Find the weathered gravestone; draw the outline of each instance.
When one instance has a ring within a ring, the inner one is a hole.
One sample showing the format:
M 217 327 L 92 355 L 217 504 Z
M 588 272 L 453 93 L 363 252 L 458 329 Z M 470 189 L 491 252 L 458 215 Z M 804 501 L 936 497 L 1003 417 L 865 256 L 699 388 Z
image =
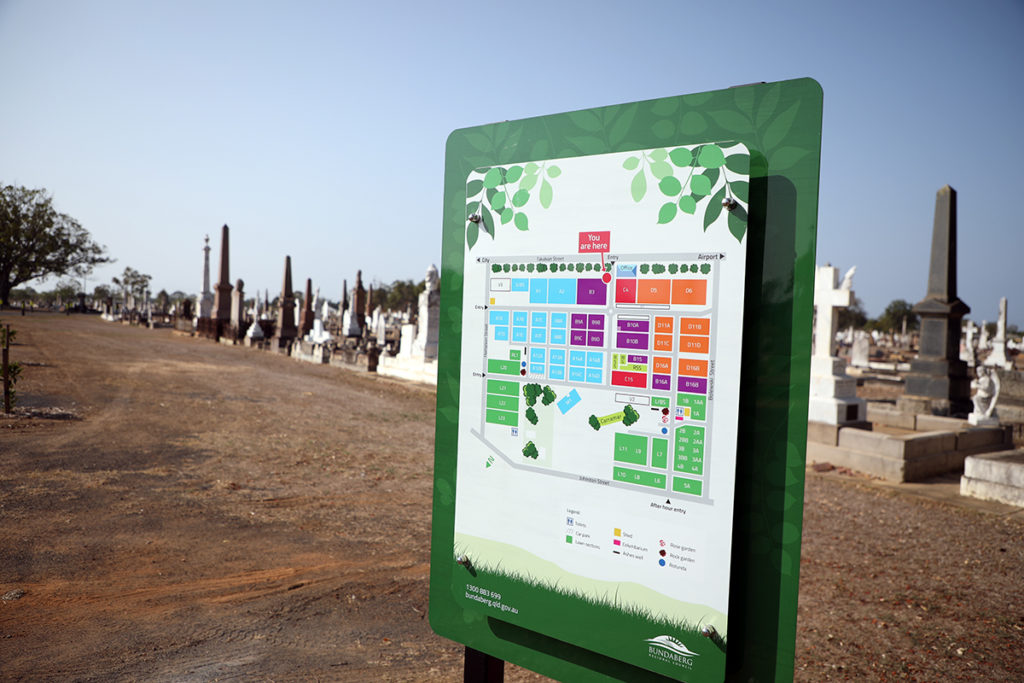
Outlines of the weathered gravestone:
M 290 256 L 285 256 L 285 264 L 284 277 L 278 313 L 276 329 L 272 342 L 272 349 L 277 350 L 287 350 L 291 343 L 297 335 L 297 329 L 295 324 L 294 315 L 295 304 L 292 286 L 292 280 Z
M 854 335 L 851 352 L 851 363 L 854 367 L 865 368 L 869 367 L 870 357 L 870 336 L 862 330 L 858 330 Z
M 1007 338 L 1006 334 L 1007 316 L 1007 301 L 1006 297 L 1001 297 L 999 305 L 999 314 L 997 322 L 996 334 L 992 339 L 992 351 L 983 363 L 987 366 L 1008 370 L 1013 370 L 1013 362 L 1008 358 L 1007 351 Z
M 906 378 L 905 395 L 899 402 L 900 409 L 909 412 L 956 416 L 965 416 L 971 411 L 970 384 L 966 363 L 959 358 L 961 320 L 971 309 L 957 297 L 957 211 L 955 190 L 947 185 L 937 192 L 927 293 L 924 299 L 916 304 L 913 309 L 921 318 L 919 350 L 918 358 L 912 361 L 910 373 Z
M 845 363 L 833 354 L 838 322 L 837 310 L 850 306 L 853 299 L 851 284 L 852 275 L 848 274 L 839 287 L 838 270 L 830 265 L 816 268 L 814 300 L 816 318 L 814 351 L 811 360 L 811 375 L 809 409 L 808 416 L 809 421 L 837 425 L 863 421 L 866 416 L 865 400 L 856 397 L 856 380 L 845 375 Z

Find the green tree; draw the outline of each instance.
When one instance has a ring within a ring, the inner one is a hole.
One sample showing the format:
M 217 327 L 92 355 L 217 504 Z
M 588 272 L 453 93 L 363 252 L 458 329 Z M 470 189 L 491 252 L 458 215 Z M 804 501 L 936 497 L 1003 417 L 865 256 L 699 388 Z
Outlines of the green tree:
M 529 441 L 522 450 L 523 455 L 529 458 L 536 459 L 540 456 L 537 448 L 533 442 Z
M 532 424 L 535 425 L 537 424 L 539 419 L 537 413 L 533 407 L 528 407 L 525 412 L 526 419 Z
M 596 432 L 601 428 L 600 422 L 596 415 L 592 415 L 588 419 L 589 424 Z
M 629 426 L 637 422 L 640 416 L 632 406 L 626 405 L 623 411 L 624 417 L 622 422 L 624 426 Z
M 902 331 L 903 320 L 907 319 L 907 327 L 908 331 L 918 329 L 918 316 L 913 312 L 911 303 L 901 299 L 891 301 L 882 314 L 875 323 L 874 327 L 882 331 Z
M 42 189 L 32 190 L 14 185 L 0 186 L 0 305 L 9 305 L 10 291 L 17 285 L 50 275 L 87 274 L 94 265 L 111 262 L 105 255 L 105 248 L 93 241 L 89 233 L 74 219 L 55 210 L 52 205 L 52 198 Z
M 542 389 L 540 385 L 535 383 L 529 383 L 524 385 L 523 386 L 523 392 L 527 406 L 531 407 L 535 405 L 538 398 L 542 394 Z
M 542 404 L 546 406 L 549 405 L 555 401 L 557 397 L 557 395 L 554 391 L 549 385 L 544 385 L 542 393 Z
M 864 310 L 862 301 L 858 297 L 854 296 L 851 306 L 840 310 L 838 314 L 838 325 L 839 329 L 844 329 L 852 327 L 859 329 L 864 327 L 868 320 L 867 314 Z

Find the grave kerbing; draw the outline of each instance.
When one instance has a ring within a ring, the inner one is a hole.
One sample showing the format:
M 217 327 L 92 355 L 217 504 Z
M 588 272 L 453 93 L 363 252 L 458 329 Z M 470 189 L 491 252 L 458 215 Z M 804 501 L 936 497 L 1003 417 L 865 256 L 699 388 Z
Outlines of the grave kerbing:
M 916 304 L 913 309 L 921 318 L 919 350 L 918 358 L 911 362 L 911 372 L 906 379 L 905 395 L 899 402 L 900 409 L 907 412 L 930 413 L 938 415 L 965 416 L 971 411 L 970 382 L 966 364 L 959 356 L 961 320 L 971 309 L 957 297 L 957 210 L 955 190 L 947 185 L 937 192 L 927 293 L 924 299 Z

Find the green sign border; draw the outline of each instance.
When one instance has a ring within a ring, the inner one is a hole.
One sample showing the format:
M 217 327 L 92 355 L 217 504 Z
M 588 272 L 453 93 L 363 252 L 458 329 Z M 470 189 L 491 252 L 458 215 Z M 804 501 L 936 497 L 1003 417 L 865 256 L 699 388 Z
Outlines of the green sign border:
M 746 144 L 751 153 L 749 219 L 743 350 L 726 676 L 727 680 L 780 681 L 793 679 L 804 482 L 823 93 L 817 81 L 806 78 L 638 102 L 455 130 L 447 140 L 444 191 L 440 319 L 429 619 L 438 635 L 561 680 L 668 680 L 661 676 L 615 659 L 614 653 L 595 653 L 495 619 L 466 614 L 452 593 L 453 551 L 460 380 L 464 250 L 467 245 L 466 178 L 473 169 L 529 161 L 733 140 Z

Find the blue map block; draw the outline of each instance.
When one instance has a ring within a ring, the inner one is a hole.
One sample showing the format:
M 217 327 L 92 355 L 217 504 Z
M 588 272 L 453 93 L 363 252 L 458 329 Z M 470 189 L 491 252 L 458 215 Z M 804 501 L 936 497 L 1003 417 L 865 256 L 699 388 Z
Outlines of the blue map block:
M 572 391 L 557 402 L 557 405 L 562 414 L 565 414 L 574 407 L 582 400 L 576 389 L 573 389 Z

